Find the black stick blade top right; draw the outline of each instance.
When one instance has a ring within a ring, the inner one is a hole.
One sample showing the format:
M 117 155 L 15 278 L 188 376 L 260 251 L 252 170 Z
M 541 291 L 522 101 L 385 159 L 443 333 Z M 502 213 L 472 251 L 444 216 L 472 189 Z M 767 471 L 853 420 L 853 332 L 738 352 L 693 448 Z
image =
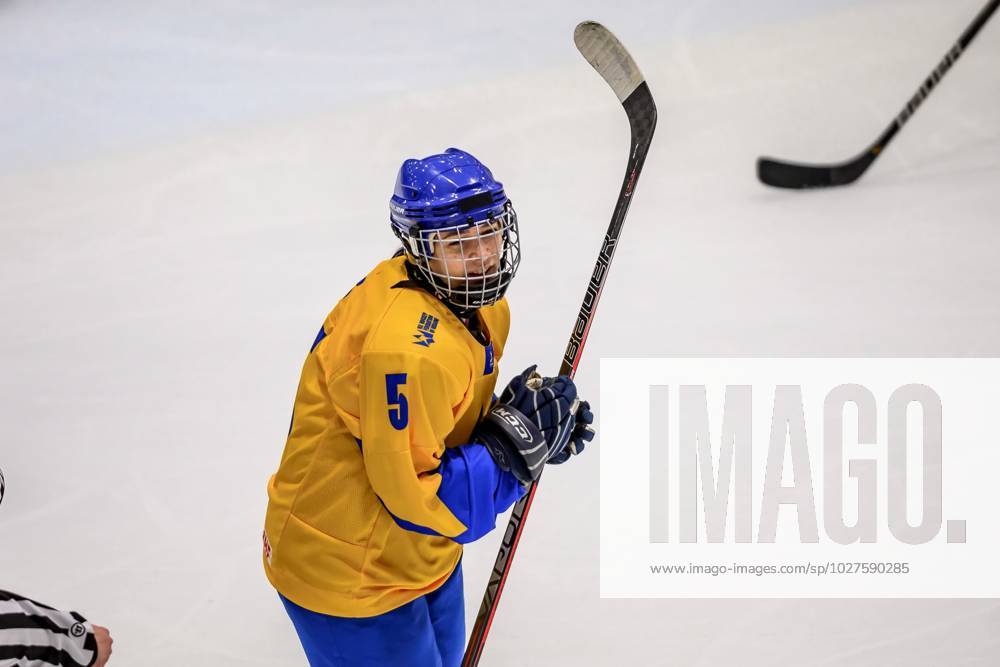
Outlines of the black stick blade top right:
M 852 183 L 860 177 L 884 150 L 963 53 L 978 33 L 1000 6 L 1000 0 L 989 0 L 986 4 L 902 109 L 880 136 L 864 151 L 852 159 L 843 162 L 825 165 L 796 163 L 764 157 L 757 159 L 757 174 L 760 181 L 773 187 L 799 189 L 838 186 Z

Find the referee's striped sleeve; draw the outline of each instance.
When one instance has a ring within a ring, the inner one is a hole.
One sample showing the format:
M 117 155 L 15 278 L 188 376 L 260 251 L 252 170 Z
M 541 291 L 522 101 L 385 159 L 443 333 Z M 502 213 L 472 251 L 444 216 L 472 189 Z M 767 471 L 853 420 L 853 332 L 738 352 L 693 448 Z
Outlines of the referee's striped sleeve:
M 78 613 L 61 611 L 16 594 L 0 590 L 0 667 L 16 666 L 35 667 L 90 667 L 97 659 L 96 642 L 91 624 Z

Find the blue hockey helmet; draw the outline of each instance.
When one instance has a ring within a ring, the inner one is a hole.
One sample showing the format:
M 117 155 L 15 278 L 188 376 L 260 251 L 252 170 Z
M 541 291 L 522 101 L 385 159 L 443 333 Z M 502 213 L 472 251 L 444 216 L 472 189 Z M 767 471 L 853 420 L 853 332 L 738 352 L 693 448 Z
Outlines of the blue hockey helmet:
M 407 256 L 427 285 L 436 295 L 459 309 L 468 311 L 494 303 L 503 296 L 518 266 L 520 257 L 516 214 L 502 184 L 494 178 L 490 170 L 472 155 L 457 148 L 448 148 L 444 153 L 403 161 L 389 206 L 391 227 L 403 244 Z

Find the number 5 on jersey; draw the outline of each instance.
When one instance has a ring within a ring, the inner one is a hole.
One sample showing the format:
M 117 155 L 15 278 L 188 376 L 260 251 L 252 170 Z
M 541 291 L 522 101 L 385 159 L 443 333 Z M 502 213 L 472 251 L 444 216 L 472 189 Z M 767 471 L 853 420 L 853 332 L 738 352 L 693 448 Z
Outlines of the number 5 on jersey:
M 396 430 L 401 430 L 407 427 L 408 421 L 408 405 L 406 397 L 400 390 L 401 385 L 406 385 L 406 373 L 385 374 L 387 403 L 389 407 L 388 412 L 389 421 Z

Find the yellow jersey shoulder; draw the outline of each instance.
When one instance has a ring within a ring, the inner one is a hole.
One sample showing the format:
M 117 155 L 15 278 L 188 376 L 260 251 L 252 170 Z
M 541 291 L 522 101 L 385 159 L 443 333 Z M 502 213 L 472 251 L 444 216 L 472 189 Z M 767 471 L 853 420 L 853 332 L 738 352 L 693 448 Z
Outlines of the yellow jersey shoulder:
M 435 296 L 411 283 L 403 256 L 383 260 L 341 300 L 326 319 L 314 350 L 329 382 L 336 387 L 348 387 L 357 380 L 357 370 L 363 355 L 410 359 L 416 365 L 430 362 L 446 370 L 458 387 L 468 386 L 480 373 L 482 347 L 453 312 Z M 478 317 L 488 333 L 496 361 L 502 356 L 510 325 L 510 313 L 506 298 L 479 310 Z
M 459 384 L 464 386 L 470 381 L 474 366 L 468 339 L 471 335 L 462 322 L 438 299 L 422 289 L 409 287 L 397 287 L 392 289 L 391 304 L 373 326 L 361 354 L 369 355 L 401 355 L 431 362 L 447 370 Z

